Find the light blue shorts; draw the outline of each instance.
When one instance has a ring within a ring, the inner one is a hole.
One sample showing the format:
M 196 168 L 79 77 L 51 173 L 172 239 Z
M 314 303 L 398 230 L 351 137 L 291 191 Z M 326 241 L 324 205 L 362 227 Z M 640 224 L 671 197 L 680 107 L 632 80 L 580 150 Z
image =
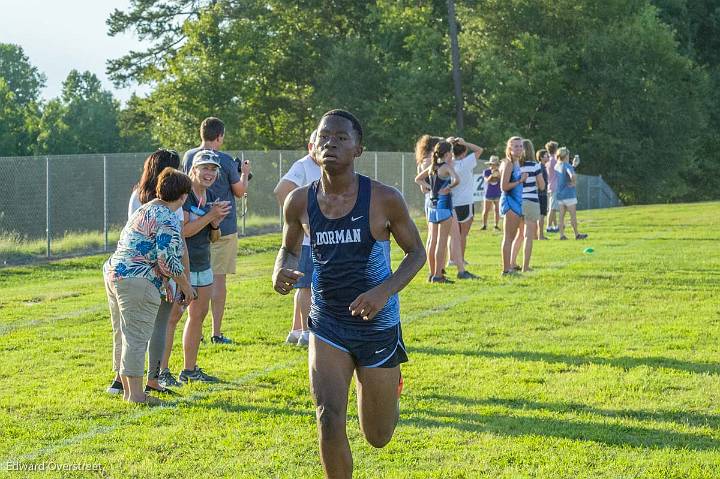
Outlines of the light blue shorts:
M 193 287 L 202 287 L 209 286 L 213 284 L 213 272 L 211 268 L 198 272 L 190 271 L 190 282 Z

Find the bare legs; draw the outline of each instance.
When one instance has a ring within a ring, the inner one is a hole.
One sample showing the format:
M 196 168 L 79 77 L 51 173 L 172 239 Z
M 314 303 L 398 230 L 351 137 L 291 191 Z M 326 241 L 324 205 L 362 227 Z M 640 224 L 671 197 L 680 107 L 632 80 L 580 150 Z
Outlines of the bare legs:
M 499 200 L 485 200 L 483 203 L 483 229 L 486 229 L 487 225 L 487 220 L 490 212 L 490 208 L 494 208 L 495 228 L 498 228 L 500 220 L 499 204 Z
M 311 303 L 311 292 L 310 288 L 297 288 L 295 292 L 294 301 L 294 316 L 292 330 L 297 331 L 304 331 L 308 329 L 308 319 Z
M 310 384 L 315 407 L 321 458 L 326 478 L 337 478 L 348 479 L 352 477 L 353 462 L 346 431 L 348 394 L 350 382 L 354 371 L 356 375 L 359 419 L 361 429 L 367 441 L 372 445 L 379 448 L 385 446 L 392 438 L 399 415 L 397 390 L 400 374 L 400 368 L 356 368 L 350 355 L 325 343 L 312 334 L 309 346 L 309 362 Z
M 447 243 L 452 221 L 448 219 L 439 224 L 431 223 L 430 243 L 428 250 L 429 262 L 432 276 L 442 277 L 442 270 L 445 264 L 447 251 Z
M 465 269 L 464 264 L 464 256 L 462 246 L 461 230 L 454 211 L 449 222 L 451 222 L 449 234 L 449 242 L 450 258 L 458 269 L 458 273 L 462 273 Z
M 226 274 L 213 274 L 212 296 L 211 299 L 213 323 L 212 328 L 212 336 L 219 336 L 222 334 L 221 327 L 224 314 L 227 292 L 226 281 Z
M 567 206 L 563 205 L 560 205 L 560 219 L 559 228 L 560 238 L 566 238 L 564 233 L 565 227 L 565 222 L 564 220 L 566 211 L 570 213 L 570 218 L 571 226 L 576 237 L 578 237 L 579 233 L 577 224 L 576 209 L 576 205 Z
M 521 217 L 511 211 L 508 211 L 504 218 L 504 226 L 503 239 L 501 247 L 501 251 L 503 263 L 503 272 L 506 273 L 513 271 L 511 259 L 512 245 L 519 228 L 521 221 Z
M 198 298 L 191 302 L 188 307 L 188 318 L 185 325 L 183 336 L 184 370 L 194 370 L 196 366 L 199 347 L 202 334 L 202 326 L 209 309 L 209 303 L 212 292 L 212 286 L 197 287 Z
M 174 337 L 177 326 L 185 311 L 185 307 L 175 303 L 171 311 L 167 326 L 165 347 L 160 366 L 161 370 L 169 368 L 169 359 L 172 352 L 174 341 Z

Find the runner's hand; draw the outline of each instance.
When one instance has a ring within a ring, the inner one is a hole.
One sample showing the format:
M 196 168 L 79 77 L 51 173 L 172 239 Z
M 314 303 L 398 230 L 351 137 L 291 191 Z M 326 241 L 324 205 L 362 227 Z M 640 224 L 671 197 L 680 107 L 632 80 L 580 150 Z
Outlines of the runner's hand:
M 372 320 L 375 316 L 388 302 L 389 296 L 380 286 L 377 286 L 364 293 L 361 294 L 350 304 L 349 309 L 353 316 L 361 316 L 363 320 Z
M 292 291 L 294 284 L 305 274 L 299 271 L 286 268 L 281 268 L 276 273 L 273 279 L 273 288 L 279 293 L 285 295 Z

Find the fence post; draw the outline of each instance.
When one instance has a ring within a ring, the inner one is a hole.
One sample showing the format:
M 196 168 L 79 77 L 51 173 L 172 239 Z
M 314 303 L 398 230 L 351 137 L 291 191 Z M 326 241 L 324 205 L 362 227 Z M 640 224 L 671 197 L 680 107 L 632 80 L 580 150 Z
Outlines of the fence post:
M 405 175 L 405 155 L 403 152 L 401 155 L 401 193 L 404 198 Z
M 243 196 L 241 203 L 242 220 L 241 229 L 242 236 L 246 236 L 246 216 L 248 211 L 247 204 L 247 191 Z M 241 151 L 241 164 L 245 163 L 244 151 Z
M 374 179 L 377 180 L 378 178 L 378 156 L 377 152 L 375 152 L 374 157 Z
M 104 251 L 107 252 L 108 250 L 108 204 L 107 171 L 107 160 L 106 155 L 103 155 L 103 221 L 104 243 Z
M 51 229 L 50 214 L 50 164 L 49 157 L 46 156 L 46 257 L 50 259 L 51 251 Z
M 587 178 L 586 185 L 586 193 L 587 205 L 586 209 L 591 209 L 590 196 L 590 178 Z

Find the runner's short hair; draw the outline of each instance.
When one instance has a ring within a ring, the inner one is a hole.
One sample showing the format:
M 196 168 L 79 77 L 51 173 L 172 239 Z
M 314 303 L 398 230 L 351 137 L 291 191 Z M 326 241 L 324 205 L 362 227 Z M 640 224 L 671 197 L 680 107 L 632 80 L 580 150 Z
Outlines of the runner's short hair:
M 326 117 L 331 116 L 339 116 L 344 118 L 348 120 L 352 123 L 353 128 L 356 132 L 358 136 L 358 143 L 362 144 L 363 138 L 363 130 L 359 120 L 351 113 L 348 111 L 340 109 L 334 109 L 329 111 L 322 115 L 321 120 Z

